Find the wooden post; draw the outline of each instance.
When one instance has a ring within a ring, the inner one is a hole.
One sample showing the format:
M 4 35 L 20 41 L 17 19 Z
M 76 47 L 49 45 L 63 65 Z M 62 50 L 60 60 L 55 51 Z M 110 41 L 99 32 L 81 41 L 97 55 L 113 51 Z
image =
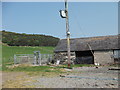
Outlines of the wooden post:
M 67 44 L 67 48 L 68 60 L 68 68 L 70 68 L 70 62 L 71 64 L 70 55 L 70 37 L 69 26 L 68 13 L 68 7 L 67 0 L 65 0 L 65 6 L 66 18 L 66 32 Z

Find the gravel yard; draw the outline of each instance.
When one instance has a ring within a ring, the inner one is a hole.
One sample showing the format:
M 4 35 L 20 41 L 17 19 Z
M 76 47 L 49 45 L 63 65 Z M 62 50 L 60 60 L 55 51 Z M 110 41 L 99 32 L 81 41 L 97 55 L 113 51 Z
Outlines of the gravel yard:
M 118 88 L 118 70 L 108 70 L 108 67 L 97 67 L 99 68 L 93 67 L 76 67 L 78 68 L 74 68 L 68 71 L 69 70 L 65 69 L 67 72 L 67 73 L 56 75 L 48 77 L 39 75 L 31 76 L 23 74 L 22 73 L 20 77 L 19 78 L 19 79 L 17 77 L 16 79 L 18 79 L 19 81 L 19 82 L 15 81 L 15 79 L 15 78 L 13 80 L 11 77 L 11 83 L 16 82 L 19 84 L 19 83 L 22 85 L 19 87 L 23 88 L 27 87 L 42 88 Z M 4 81 L 3 86 L 4 87 L 9 87 L 7 86 L 14 88 L 15 88 L 14 83 L 13 85 L 12 83 L 13 87 L 7 84 L 10 84 L 7 81 L 9 80 L 2 80 Z M 18 76 L 12 75 L 15 77 L 16 77 Z M 23 75 L 24 75 L 25 76 L 21 76 Z M 10 80 L 10 77 L 9 78 Z
M 79 68 L 73 68 L 75 69 L 71 70 L 71 73 L 62 75 L 61 76 L 49 77 L 39 77 L 39 76 L 33 79 L 37 80 L 36 81 L 36 82 L 29 84 L 32 85 L 34 84 L 37 88 L 42 88 L 40 87 L 45 88 L 118 88 L 118 71 L 108 70 L 108 68 L 107 67 L 101 68 L 103 67 L 98 68 L 92 67 L 81 67 Z

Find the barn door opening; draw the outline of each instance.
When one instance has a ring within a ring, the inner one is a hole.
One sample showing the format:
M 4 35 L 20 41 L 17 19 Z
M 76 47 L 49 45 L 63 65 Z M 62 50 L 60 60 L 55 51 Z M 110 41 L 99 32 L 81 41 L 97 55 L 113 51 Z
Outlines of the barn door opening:
M 91 51 L 77 51 L 75 52 L 76 56 L 75 64 L 94 64 L 94 57 Z

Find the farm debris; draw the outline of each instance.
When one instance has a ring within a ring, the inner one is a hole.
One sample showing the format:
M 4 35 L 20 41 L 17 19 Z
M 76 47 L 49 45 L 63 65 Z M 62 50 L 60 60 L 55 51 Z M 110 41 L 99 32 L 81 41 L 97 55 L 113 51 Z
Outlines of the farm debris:
M 60 75 L 60 77 L 65 77 L 65 75 Z
M 120 70 L 119 68 L 109 68 L 109 70 Z
M 72 69 L 65 68 L 66 71 L 72 71 Z
M 59 65 L 60 61 L 61 60 L 57 60 L 56 65 Z
M 96 68 L 98 68 L 97 66 Z

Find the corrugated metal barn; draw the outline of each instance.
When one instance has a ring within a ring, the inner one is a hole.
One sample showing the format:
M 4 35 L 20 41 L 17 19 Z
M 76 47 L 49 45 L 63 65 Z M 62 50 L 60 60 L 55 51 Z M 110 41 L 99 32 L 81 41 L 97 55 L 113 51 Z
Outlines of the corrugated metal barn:
M 104 36 L 94 37 L 80 38 L 76 38 L 70 39 L 71 56 L 71 59 L 74 58 L 73 61 L 74 63 L 79 64 L 93 64 L 97 63 L 102 65 L 107 64 L 112 64 L 118 62 L 118 58 L 120 58 L 120 43 L 119 41 L 120 35 L 113 35 L 111 36 Z M 55 55 L 57 59 L 63 60 L 67 60 L 67 41 L 66 39 L 62 39 L 62 41 L 61 39 L 56 47 L 54 52 L 57 54 Z

